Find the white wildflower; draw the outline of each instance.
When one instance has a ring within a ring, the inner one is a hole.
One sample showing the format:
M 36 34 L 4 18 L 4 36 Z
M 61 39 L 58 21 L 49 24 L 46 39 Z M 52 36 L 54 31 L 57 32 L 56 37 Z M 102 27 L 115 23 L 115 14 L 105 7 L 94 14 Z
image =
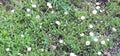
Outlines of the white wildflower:
M 45 49 L 41 49 L 42 53 L 44 50 Z
M 65 10 L 64 15 L 67 15 L 69 13 L 66 11 Z
M 84 36 L 84 33 L 81 33 L 80 36 Z
M 100 9 L 100 6 L 96 6 L 96 9 Z
M 24 37 L 23 33 L 22 35 L 21 33 L 21 37 Z
M 93 14 L 97 14 L 97 10 L 93 10 L 92 12 Z
M 102 53 L 100 51 L 96 54 L 101 55 Z
M 92 39 L 96 42 L 98 42 L 98 39 L 96 38 Z
M 61 21 L 59 21 L 54 22 L 58 25 L 62 24 L 59 22 Z
M 59 43 L 63 43 L 65 42 L 61 39 L 60 38 Z
M 31 51 L 33 49 L 31 47 L 27 47 L 27 51 Z
M 16 54 L 19 55 L 21 55 L 21 53 Z
M 53 14 L 54 12 L 52 9 L 51 13 Z
M 6 48 L 7 53 L 9 50 L 10 52 L 10 48 Z
M 94 33 L 92 32 L 89 33 L 90 36 L 94 36 Z
M 106 10 L 102 9 L 104 10 L 100 10 L 100 12 L 104 12 Z
M 25 10 L 28 12 L 30 12 L 30 9 L 28 8 Z
M 89 28 L 93 28 L 94 26 L 91 24 L 89 24 Z
M 81 20 L 84 20 L 85 18 L 85 16 L 81 16 Z
M 35 8 L 37 7 L 36 4 L 32 4 L 32 7 Z
M 41 17 L 38 15 L 36 15 L 36 18 L 39 19 Z
M 52 4 L 49 2 L 47 2 L 47 6 L 50 8 L 52 8 Z
M 107 40 L 108 41 L 110 41 L 109 37 Z
M 101 44 L 105 45 L 106 44 L 104 40 L 103 41 L 102 39 Z
M 16 10 L 12 9 L 11 12 L 14 13 L 14 11 Z
M 90 41 L 86 41 L 86 45 L 90 45 Z
M 70 56 L 78 56 L 74 53 L 70 53 Z
M 115 33 L 117 30 L 117 29 L 113 27 L 112 29 Z
M 96 2 L 96 5 L 100 5 L 101 3 L 100 2 Z

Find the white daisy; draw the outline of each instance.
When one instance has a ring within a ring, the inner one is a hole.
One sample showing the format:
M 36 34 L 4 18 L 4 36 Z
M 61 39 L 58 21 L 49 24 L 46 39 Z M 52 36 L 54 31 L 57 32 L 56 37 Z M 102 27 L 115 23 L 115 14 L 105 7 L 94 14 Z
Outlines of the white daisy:
M 53 14 L 54 12 L 52 9 L 51 13 Z
M 96 42 L 98 42 L 98 39 L 96 38 L 92 39 Z
M 117 29 L 113 27 L 112 29 L 115 33 L 117 30 Z
M 90 36 L 94 36 L 94 33 L 92 32 L 89 33 Z
M 44 50 L 45 49 L 41 49 L 42 53 Z
M 96 5 L 100 5 L 101 3 L 100 2 L 96 2 Z
M 84 36 L 84 33 L 81 33 L 80 36 Z
M 11 12 L 14 13 L 14 11 L 16 10 L 12 9 Z
M 89 28 L 93 28 L 94 26 L 91 24 L 89 24 Z
M 52 4 L 49 2 L 47 2 L 47 6 L 50 8 L 52 8 Z
M 100 10 L 100 12 L 104 12 L 106 10 L 102 9 L 104 10 Z
M 59 43 L 63 43 L 64 42 L 61 38 L 59 41 Z
M 62 24 L 59 22 L 61 21 L 59 21 L 54 22 L 58 25 Z
M 32 4 L 32 7 L 35 8 L 37 7 L 36 4 Z
M 97 10 L 93 10 L 92 12 L 93 14 L 97 14 Z
M 39 19 L 41 17 L 38 15 L 36 15 L 36 18 Z
M 101 55 L 102 55 L 102 53 L 100 51 L 96 54 Z
M 27 51 L 31 51 L 33 49 L 31 47 L 27 47 Z
M 10 52 L 10 48 L 6 48 L 7 53 L 9 50 Z
M 102 39 L 101 44 L 105 45 L 106 44 L 104 40 L 103 41 Z
M 110 41 L 109 37 L 107 40 L 108 41 Z
M 19 55 L 21 55 L 21 53 L 16 54 Z
M 96 6 L 96 9 L 100 9 L 100 6 Z
M 30 9 L 28 8 L 25 10 L 28 12 L 30 12 Z
M 74 53 L 70 53 L 70 56 L 78 56 Z
M 64 15 L 67 15 L 69 13 L 66 11 L 65 10 Z
M 86 41 L 86 45 L 90 45 L 90 41 Z
M 23 33 L 22 35 L 21 33 L 21 37 L 24 37 Z
M 85 16 L 81 16 L 81 20 L 84 20 L 85 18 Z

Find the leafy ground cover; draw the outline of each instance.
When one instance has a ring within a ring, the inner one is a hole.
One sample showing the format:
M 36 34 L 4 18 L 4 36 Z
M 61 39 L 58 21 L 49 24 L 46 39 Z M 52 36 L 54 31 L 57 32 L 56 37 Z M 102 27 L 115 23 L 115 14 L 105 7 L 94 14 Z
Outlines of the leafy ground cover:
M 84 0 L 36 0 L 0 0 L 0 56 L 48 56 L 111 56 L 115 55 L 116 56 L 120 56 L 119 52 L 120 52 L 120 5 L 120 1 L 118 0 L 111 1 L 107 0 L 94 1 Z

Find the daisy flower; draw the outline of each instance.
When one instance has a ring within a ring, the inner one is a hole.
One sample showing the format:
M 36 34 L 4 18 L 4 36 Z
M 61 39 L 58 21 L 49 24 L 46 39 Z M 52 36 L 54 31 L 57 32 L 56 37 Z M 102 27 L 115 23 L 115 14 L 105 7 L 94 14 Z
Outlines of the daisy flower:
M 25 10 L 28 12 L 30 12 L 30 9 L 28 8 Z
M 61 39 L 60 38 L 59 43 L 63 43 L 65 42 Z
M 104 40 L 103 41 L 102 39 L 101 44 L 105 45 L 106 44 Z
M 61 21 L 59 21 L 54 22 L 58 25 L 62 24 L 59 22 Z
M 69 13 L 66 11 L 65 10 L 64 15 L 67 15 Z
M 93 10 L 92 12 L 93 14 L 97 14 L 97 10 Z
M 102 53 L 100 51 L 96 54 L 101 55 L 102 55 Z
M 96 2 L 96 5 L 100 5 L 101 3 L 100 2 Z
M 89 33 L 90 36 L 94 36 L 94 33 L 92 32 Z
M 78 56 L 74 53 L 70 53 L 70 56 Z
M 98 42 L 98 39 L 96 38 L 92 39 L 96 42 Z
M 27 51 L 31 51 L 33 49 L 31 47 L 27 47 Z
M 36 18 L 39 19 L 41 17 L 38 15 L 36 15 Z
M 47 2 L 47 6 L 50 8 L 52 8 L 52 4 L 49 2 Z
M 79 19 L 84 20 L 85 18 L 85 16 L 81 16 L 81 18 Z
M 89 28 L 93 28 L 94 26 L 91 24 L 89 24 Z
M 9 50 L 10 52 L 10 48 L 6 48 L 7 53 Z
M 84 33 L 81 33 L 80 36 L 84 36 Z
M 14 13 L 14 11 L 16 10 L 12 9 L 11 12 Z
M 32 7 L 35 8 L 37 7 L 36 4 L 32 4 Z
M 21 37 L 24 37 L 23 33 L 22 35 L 21 33 Z
M 96 6 L 96 9 L 100 9 L 100 6 Z
M 90 45 L 90 41 L 86 41 L 86 44 L 87 46 Z
M 112 29 L 115 33 L 117 30 L 117 29 L 113 27 Z

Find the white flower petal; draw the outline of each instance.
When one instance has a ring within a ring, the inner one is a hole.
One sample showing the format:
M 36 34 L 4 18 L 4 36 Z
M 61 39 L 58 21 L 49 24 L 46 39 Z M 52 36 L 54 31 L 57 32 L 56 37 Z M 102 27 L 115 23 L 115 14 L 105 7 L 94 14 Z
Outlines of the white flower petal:
M 59 41 L 59 43 L 63 43 L 64 42 L 61 38 Z
M 33 49 L 31 47 L 27 47 L 27 51 L 31 51 Z
M 10 48 L 6 48 L 7 53 L 9 50 L 10 52 Z
M 32 4 L 32 7 L 35 8 L 37 7 L 36 4 Z
M 86 45 L 90 45 L 90 41 L 86 41 Z
M 84 20 L 85 18 L 85 16 L 81 16 L 81 20 Z
M 92 12 L 93 14 L 97 14 L 97 10 L 93 10 Z
M 96 54 L 101 55 L 102 53 L 100 51 Z
M 58 25 L 62 24 L 59 22 L 61 21 L 59 21 L 54 22 Z
M 30 12 L 30 9 L 28 8 L 25 10 L 28 12 Z
M 94 36 L 94 33 L 92 32 L 89 33 L 90 36 Z
M 102 39 L 101 44 L 105 45 L 106 44 L 104 40 L 103 41 Z
M 74 53 L 70 53 L 70 56 L 78 56 Z

